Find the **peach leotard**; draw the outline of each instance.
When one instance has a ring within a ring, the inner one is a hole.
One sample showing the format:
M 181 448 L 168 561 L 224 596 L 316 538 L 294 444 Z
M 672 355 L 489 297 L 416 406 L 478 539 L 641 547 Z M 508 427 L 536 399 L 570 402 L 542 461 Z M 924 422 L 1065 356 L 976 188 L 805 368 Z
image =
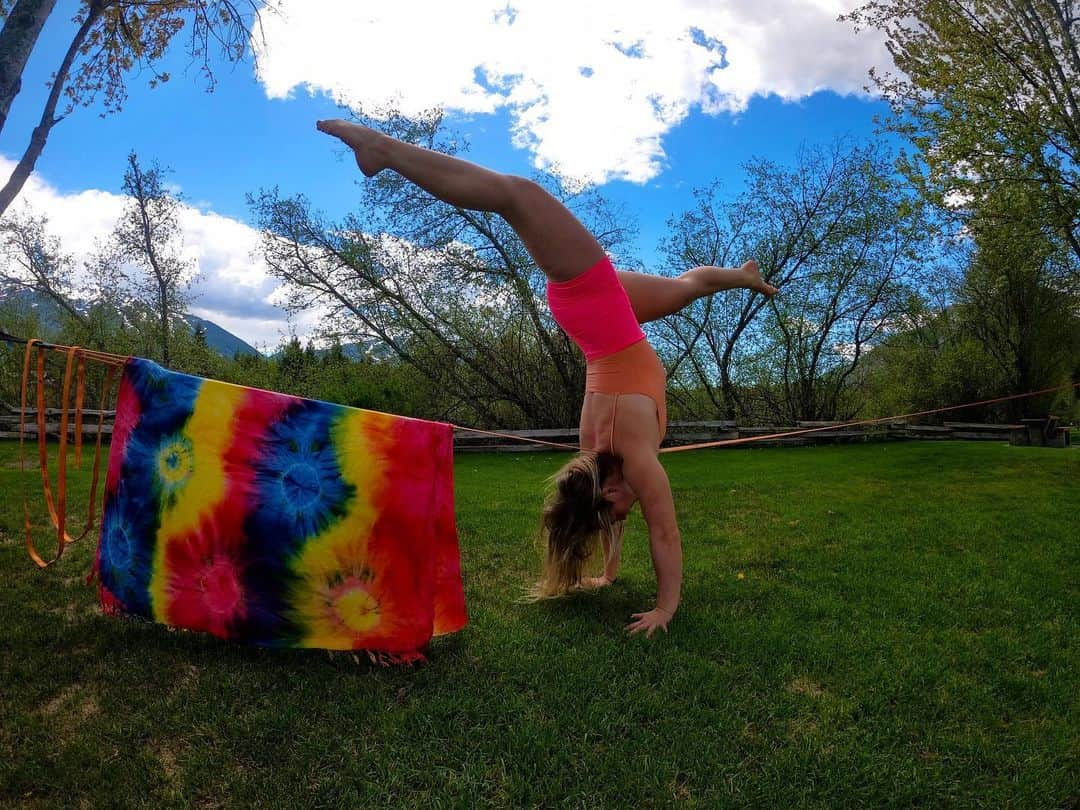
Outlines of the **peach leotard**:
M 616 395 L 615 408 L 618 395 L 630 393 L 647 395 L 655 402 L 661 440 L 666 432 L 666 375 L 664 367 L 646 338 L 634 313 L 628 295 L 620 282 L 609 259 L 605 258 L 567 282 L 547 282 L 547 297 L 553 317 L 582 350 L 586 358 L 586 391 Z M 612 431 L 615 412 L 613 408 Z

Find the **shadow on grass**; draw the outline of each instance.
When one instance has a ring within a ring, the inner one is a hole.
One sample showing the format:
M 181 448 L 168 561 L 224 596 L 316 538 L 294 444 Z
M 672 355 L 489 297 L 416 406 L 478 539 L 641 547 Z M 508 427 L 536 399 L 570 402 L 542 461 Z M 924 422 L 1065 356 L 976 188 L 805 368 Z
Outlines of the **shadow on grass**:
M 60 634 L 53 640 L 59 650 L 77 649 L 83 657 L 90 657 L 105 674 L 123 672 L 137 681 L 144 677 L 166 689 L 173 685 L 170 680 L 184 681 L 192 669 L 231 677 L 233 673 L 258 672 L 260 678 L 283 687 L 295 678 L 319 680 L 363 676 L 394 679 L 397 675 L 432 666 L 455 667 L 465 658 L 468 645 L 461 632 L 435 638 L 423 651 L 427 660 L 409 664 L 385 666 L 372 660 L 365 651 L 331 651 L 308 648 L 278 648 L 228 641 L 205 633 L 174 628 L 137 618 L 98 615 L 89 623 Z
M 536 610 L 556 620 L 600 627 L 609 626 L 613 623 L 629 621 L 631 614 L 649 609 L 653 595 L 634 585 L 620 580 L 610 586 L 593 591 L 582 591 L 558 598 L 540 601 L 532 605 Z

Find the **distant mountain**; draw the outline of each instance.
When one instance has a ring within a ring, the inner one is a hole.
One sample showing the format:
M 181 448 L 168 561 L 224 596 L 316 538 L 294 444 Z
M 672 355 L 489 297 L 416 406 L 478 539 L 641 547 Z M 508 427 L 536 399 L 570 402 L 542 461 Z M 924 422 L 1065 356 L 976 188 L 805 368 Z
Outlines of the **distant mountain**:
M 41 329 L 45 333 L 58 331 L 62 322 L 62 310 L 53 300 L 43 295 L 23 290 L 5 290 L 0 287 L 0 304 L 7 304 L 27 313 L 32 313 L 36 316 Z M 205 330 L 208 347 L 230 360 L 237 354 L 246 355 L 258 355 L 258 351 L 245 341 L 211 321 L 187 314 L 184 319 L 192 331 L 200 327 Z
M 183 316 L 193 331 L 201 327 L 205 332 L 208 347 L 225 357 L 231 359 L 238 354 L 243 355 L 259 355 L 258 351 L 245 341 L 211 321 L 190 314 Z
M 352 360 L 384 361 L 395 357 L 393 350 L 384 342 L 374 339 L 370 339 L 360 342 L 342 344 L 342 350 L 344 355 Z
M 0 303 L 27 314 L 34 314 L 43 332 L 54 332 L 59 329 L 62 321 L 62 310 L 54 301 L 46 296 L 24 290 L 15 290 L 0 288 Z

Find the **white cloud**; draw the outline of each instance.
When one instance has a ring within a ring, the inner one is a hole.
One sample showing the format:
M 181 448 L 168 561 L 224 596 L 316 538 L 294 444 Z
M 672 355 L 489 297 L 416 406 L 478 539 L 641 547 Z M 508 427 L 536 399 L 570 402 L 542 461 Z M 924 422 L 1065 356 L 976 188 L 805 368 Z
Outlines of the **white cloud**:
M 273 304 L 279 282 L 270 276 L 255 254 L 260 232 L 239 221 L 184 205 L 181 218 L 185 254 L 194 261 L 197 273 L 192 290 L 192 313 L 216 323 L 257 347 L 274 347 L 289 330 L 286 311 Z M 44 214 L 49 218 L 48 232 L 59 239 L 64 252 L 73 256 L 78 266 L 94 251 L 96 241 L 105 239 L 113 229 L 124 208 L 126 197 L 97 189 L 68 194 L 59 192 L 35 174 L 29 180 L 9 211 L 15 212 L 26 205 L 37 215 Z M 0 156 L 0 173 L 7 177 L 15 163 Z M 303 338 L 312 326 L 301 318 L 293 326 Z
M 467 113 L 489 113 L 505 107 L 513 119 L 515 143 L 532 151 L 536 167 L 557 169 L 563 176 L 599 183 L 616 177 L 642 183 L 662 172 L 665 156 L 661 138 L 697 107 L 710 114 L 741 112 L 755 95 L 773 95 L 796 101 L 824 88 L 844 94 L 862 92 L 871 65 L 892 65 L 880 37 L 836 21 L 853 4 L 834 0 L 567 0 L 404 0 L 378 4 L 348 0 L 282 0 L 282 14 L 265 16 L 266 46 L 260 48 L 259 76 L 270 98 L 285 98 L 298 88 L 329 94 L 336 102 L 372 110 L 391 104 L 412 115 L 434 107 Z

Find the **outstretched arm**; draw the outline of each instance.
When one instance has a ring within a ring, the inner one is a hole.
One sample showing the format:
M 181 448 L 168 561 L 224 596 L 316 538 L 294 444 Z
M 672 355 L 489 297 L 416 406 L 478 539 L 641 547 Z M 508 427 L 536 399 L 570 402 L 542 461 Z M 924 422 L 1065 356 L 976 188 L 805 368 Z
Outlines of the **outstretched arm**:
M 647 397 L 631 394 L 622 396 L 616 430 L 619 440 L 614 450 L 622 459 L 622 472 L 626 481 L 638 496 L 649 531 L 651 556 L 657 577 L 657 607 L 650 611 L 633 615 L 637 620 L 627 628 L 632 632 L 645 631 L 649 636 L 658 627 L 665 628 L 679 606 L 682 576 L 682 557 L 681 542 L 670 484 L 666 473 L 657 456 L 659 440 L 655 406 Z
M 632 632 L 645 630 L 648 636 L 658 627 L 665 628 L 680 604 L 682 575 L 682 554 L 680 533 L 677 525 L 672 493 L 666 472 L 654 454 L 623 456 L 623 475 L 638 495 L 649 532 L 651 557 L 657 578 L 657 602 L 654 610 L 634 615 L 638 620 L 627 628 Z

